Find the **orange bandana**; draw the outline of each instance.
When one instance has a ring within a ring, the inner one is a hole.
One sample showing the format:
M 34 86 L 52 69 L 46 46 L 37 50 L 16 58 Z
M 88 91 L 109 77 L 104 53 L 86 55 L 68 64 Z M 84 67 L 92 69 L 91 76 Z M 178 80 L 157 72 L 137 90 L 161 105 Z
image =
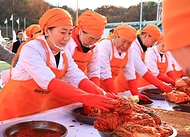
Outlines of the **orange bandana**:
M 78 21 L 78 25 L 79 29 L 80 29 L 90 34 L 97 35 L 102 35 L 104 32 L 105 26 L 107 22 L 107 21 L 106 17 L 105 17 L 101 15 L 96 12 L 88 10 L 89 11 L 86 11 L 79 16 Z
M 30 25 L 29 28 L 28 26 L 26 30 L 26 34 L 30 39 L 32 36 L 32 35 L 40 31 L 41 29 L 39 25 L 37 24 L 34 24 Z
M 146 33 L 152 37 L 155 38 L 156 41 L 158 41 L 160 37 L 160 29 L 155 25 L 149 25 L 147 26 L 141 30 L 141 32 L 145 32 Z
M 129 41 L 129 42 L 133 42 L 135 40 L 136 36 L 136 30 L 132 27 L 128 25 L 124 24 L 122 25 L 121 25 L 115 28 L 114 31 L 114 36 L 118 35 L 119 36 Z
M 163 43 L 164 41 L 164 36 L 165 35 L 161 34 L 160 39 L 158 41 L 159 43 Z
M 44 28 L 46 25 L 49 29 L 51 27 L 62 26 L 72 26 L 72 20 L 71 16 L 66 10 L 59 8 L 53 8 L 48 10 L 47 10 L 40 19 L 39 22 L 39 24 L 42 30 L 44 30 Z
M 190 46 L 190 6 L 190 0 L 171 0 L 173 1 L 168 0 L 164 0 L 163 3 L 163 25 L 164 37 L 166 48 L 166 50 L 173 50 L 181 48 L 186 46 Z

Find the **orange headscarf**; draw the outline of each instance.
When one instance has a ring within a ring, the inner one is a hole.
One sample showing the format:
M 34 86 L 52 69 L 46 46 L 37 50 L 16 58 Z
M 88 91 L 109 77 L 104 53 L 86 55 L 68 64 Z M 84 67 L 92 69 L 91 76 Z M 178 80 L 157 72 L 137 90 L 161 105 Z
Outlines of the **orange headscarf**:
M 86 11 L 79 16 L 78 21 L 78 25 L 79 29 L 80 29 L 90 34 L 97 35 L 102 35 L 104 32 L 105 26 L 107 22 L 107 21 L 106 17 L 103 16 L 98 13 L 93 11 L 88 10 Z
M 166 48 L 166 50 L 173 50 L 181 48 L 190 45 L 190 5 L 190 1 L 188 0 L 171 0 L 173 1 L 168 0 L 164 0 L 163 3 L 163 25 L 164 37 Z
M 126 24 L 122 24 L 124 25 L 121 25 L 115 28 L 114 31 L 114 36 L 118 35 L 119 36 L 131 42 L 133 42 L 135 40 L 136 36 L 136 30 L 132 27 Z
M 147 26 L 140 31 L 140 32 L 144 32 L 151 36 L 151 37 L 155 38 L 156 41 L 158 41 L 160 37 L 160 29 L 155 25 L 147 25 Z
M 163 43 L 164 41 L 164 35 L 162 33 L 158 41 L 159 43 Z
M 28 26 L 26 30 L 26 34 L 30 39 L 32 36 L 32 35 L 40 31 L 41 29 L 39 25 L 37 24 L 34 24 L 30 25 L 29 28 Z
M 44 27 L 47 26 L 48 28 L 52 27 L 61 26 L 72 26 L 73 24 L 72 25 L 72 20 L 71 16 L 66 10 L 59 8 L 53 8 L 48 10 L 47 10 L 40 19 L 39 22 L 39 24 L 42 30 L 44 30 Z

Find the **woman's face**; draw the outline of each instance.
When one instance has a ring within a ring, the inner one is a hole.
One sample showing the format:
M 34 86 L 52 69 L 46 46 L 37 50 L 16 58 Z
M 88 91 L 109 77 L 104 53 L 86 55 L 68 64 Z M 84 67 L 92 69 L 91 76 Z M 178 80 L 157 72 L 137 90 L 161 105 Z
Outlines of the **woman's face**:
M 59 52 L 61 48 L 62 50 L 66 45 L 70 39 L 71 37 L 73 27 L 71 26 L 58 26 L 60 27 L 56 27 L 51 29 L 47 29 L 47 34 L 45 34 L 49 37 L 47 37 L 47 41 L 50 47 L 53 51 L 55 51 Z M 55 45 L 57 46 L 54 46 Z M 57 48 L 58 47 L 60 48 Z
M 96 35 L 90 34 L 82 30 L 80 30 L 79 33 L 79 38 L 81 42 L 84 46 L 88 47 L 95 44 L 101 37 L 101 35 Z
M 164 53 L 166 53 L 164 44 L 165 43 L 161 42 L 157 44 L 158 51 L 163 54 Z
M 118 51 L 118 52 L 122 53 L 120 52 L 126 52 L 129 48 L 131 46 L 132 42 L 129 42 L 129 41 L 125 39 L 120 37 L 121 36 L 116 36 L 115 39 L 114 44 L 116 48 Z
M 147 34 L 144 34 L 143 37 L 142 41 L 144 45 L 148 48 L 148 47 L 152 47 L 156 42 L 156 40 L 151 36 Z

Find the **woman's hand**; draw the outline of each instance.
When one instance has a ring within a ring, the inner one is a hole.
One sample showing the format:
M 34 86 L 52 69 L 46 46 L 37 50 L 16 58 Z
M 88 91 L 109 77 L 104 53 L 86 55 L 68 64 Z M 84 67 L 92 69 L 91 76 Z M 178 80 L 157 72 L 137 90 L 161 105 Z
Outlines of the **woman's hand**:
M 86 105 L 87 106 L 99 108 L 106 112 L 110 112 L 110 109 L 113 109 L 117 104 L 119 102 L 115 99 L 118 98 L 114 95 L 109 94 L 105 95 L 91 94 L 89 94 L 82 97 L 82 103 Z

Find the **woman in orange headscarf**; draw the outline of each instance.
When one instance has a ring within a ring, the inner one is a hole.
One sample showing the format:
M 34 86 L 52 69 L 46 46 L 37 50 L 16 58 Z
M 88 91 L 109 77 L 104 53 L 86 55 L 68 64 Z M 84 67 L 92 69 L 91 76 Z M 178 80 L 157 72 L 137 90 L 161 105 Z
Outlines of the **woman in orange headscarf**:
M 172 51 L 171 52 L 172 54 L 176 60 L 180 65 L 183 69 L 185 71 L 186 75 L 190 76 L 190 51 L 190 38 L 189 34 L 190 30 L 189 23 L 190 25 L 190 1 L 188 0 L 184 0 L 176 1 L 178 0 L 172 1 L 168 0 L 164 0 L 163 3 L 163 29 L 165 34 L 164 37 L 166 46 L 166 50 Z
M 174 87 L 175 85 L 176 77 L 174 71 L 174 69 L 172 65 L 172 59 L 173 59 L 170 53 L 170 52 L 165 50 L 165 46 L 163 37 L 163 33 L 160 38 L 156 44 L 156 45 L 152 47 L 147 50 L 145 55 L 145 59 L 144 61 L 149 70 L 153 73 L 152 74 L 160 80 L 167 83 L 172 84 Z
M 37 24 L 34 24 L 30 25 L 29 28 L 28 26 L 26 30 L 26 34 L 30 40 L 31 37 L 32 38 L 36 38 L 42 35 L 42 31 L 39 25 Z
M 14 54 L 10 54 L 12 55 L 8 54 L 8 53 L 6 54 L 10 56 L 8 57 L 12 60 L 10 60 L 10 65 L 12 62 L 12 66 L 14 63 L 14 67 L 15 66 L 18 60 L 18 56 L 23 45 L 30 41 L 31 40 L 32 40 L 38 37 L 42 34 L 41 31 L 42 33 L 40 26 L 37 24 L 33 24 L 26 28 L 26 34 L 28 38 L 27 40 L 20 45 L 18 51 L 20 51 L 16 53 L 16 55 Z M 2 87 L 6 84 L 9 79 L 10 75 L 10 69 L 6 70 L 5 70 L 1 72 L 1 83 Z M 7 58 L 6 55 L 5 57 Z
M 70 15 L 67 11 L 60 8 L 54 8 L 45 12 L 43 16 L 40 18 L 39 23 L 40 26 L 43 31 L 44 35 L 39 38 L 29 41 L 21 48 L 19 60 L 16 66 L 11 73 L 11 77 L 7 84 L 5 85 L 0 93 L 0 121 L 12 118 L 26 115 L 35 113 L 60 106 L 65 105 L 74 101 L 78 101 L 83 103 L 88 106 L 93 106 L 104 110 L 109 112 L 109 108 L 113 108 L 117 102 L 113 99 L 117 97 L 113 94 L 106 94 L 107 96 L 103 95 L 103 90 L 101 89 L 92 82 L 86 78 L 86 77 L 77 66 L 74 62 L 68 50 L 65 50 L 65 46 L 70 39 L 72 30 L 72 20 Z M 85 84 L 87 86 L 92 86 L 90 91 L 82 88 L 81 84 Z
M 110 39 L 104 39 L 100 41 L 97 45 L 99 49 L 99 55 L 100 67 L 101 87 L 105 89 L 105 91 L 110 92 L 116 93 L 117 94 L 119 92 L 118 89 L 121 84 L 123 84 L 127 85 L 127 79 L 130 78 L 129 71 L 128 73 L 128 68 L 130 68 L 130 71 L 135 73 L 134 65 L 133 65 L 132 61 L 128 61 L 128 50 L 134 40 L 135 40 L 136 36 L 136 30 L 132 27 L 124 24 L 114 28 L 114 32 Z M 124 76 L 124 80 L 125 79 L 123 83 L 118 83 L 117 77 L 121 72 Z M 141 95 L 138 93 L 134 95 L 138 95 L 142 97 L 140 98 L 149 98 L 141 94 Z
M 71 52 L 73 58 L 76 63 L 81 70 L 86 74 L 89 79 L 99 86 L 100 84 L 100 77 L 99 72 L 100 74 L 99 61 L 97 60 L 98 56 L 98 52 L 97 48 L 94 44 L 99 40 L 104 32 L 104 29 L 107 22 L 106 17 L 105 17 L 94 11 L 92 11 L 88 10 L 81 14 L 78 19 L 78 25 L 74 27 L 72 34 L 72 37 L 70 41 L 67 45 L 68 48 Z M 89 89 L 91 88 L 90 86 Z
M 140 33 L 132 44 L 130 48 L 129 49 L 129 54 L 128 58 L 129 62 L 131 59 L 133 63 L 135 68 L 136 76 L 135 75 L 131 70 L 130 72 L 130 67 L 128 71 L 130 73 L 131 77 L 132 78 L 128 78 L 128 84 L 129 88 L 133 95 L 138 93 L 137 87 L 141 87 L 146 85 L 144 84 L 152 84 L 159 88 L 161 90 L 165 92 L 169 92 L 172 91 L 172 88 L 165 84 L 161 81 L 159 80 L 149 71 L 144 63 L 144 59 L 145 53 L 148 47 L 150 47 L 154 45 L 156 41 L 158 41 L 160 37 L 160 32 L 159 28 L 155 25 L 148 25 L 140 31 Z M 125 91 L 127 87 L 123 85 L 123 89 L 120 90 Z M 122 80 L 122 78 L 118 79 L 121 80 Z M 136 79 L 133 78 L 136 77 Z M 141 97 L 140 98 L 141 100 Z M 146 98 L 145 99 L 146 101 Z

